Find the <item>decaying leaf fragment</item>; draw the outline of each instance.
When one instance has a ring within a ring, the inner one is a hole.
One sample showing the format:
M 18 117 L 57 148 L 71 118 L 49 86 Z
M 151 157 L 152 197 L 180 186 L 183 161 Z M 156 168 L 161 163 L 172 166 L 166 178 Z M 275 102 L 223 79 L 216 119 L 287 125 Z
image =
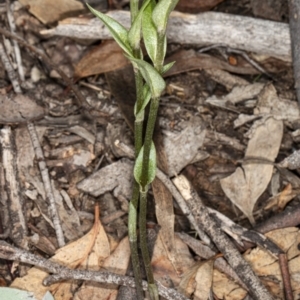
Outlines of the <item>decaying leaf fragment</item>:
M 271 178 L 274 166 L 272 164 L 252 163 L 246 164 L 246 163 L 236 169 L 235 173 L 221 180 L 221 185 L 223 190 L 227 196 L 248 218 L 253 225 L 254 221 L 252 214 L 253 209 L 256 202 L 266 188 Z M 252 127 L 252 133 L 245 154 L 245 158 L 258 158 L 267 160 L 270 162 L 274 162 L 279 150 L 283 133 L 283 122 L 271 117 L 262 121 L 256 121 Z
M 176 5 L 176 10 L 183 12 L 194 13 L 194 14 L 197 13 L 205 11 L 208 11 L 220 3 L 224 1 L 225 0 L 205 0 L 207 1 L 199 0 L 180 0 L 177 6 Z
M 159 232 L 154 249 L 151 263 L 155 279 L 159 281 L 166 286 L 171 287 L 180 283 L 181 275 L 189 269 L 194 263 L 194 261 L 186 245 L 181 240 L 181 239 L 175 236 L 175 246 L 176 250 L 175 252 L 177 255 L 176 260 L 179 264 L 175 267 L 169 259 L 168 254 L 166 250 L 162 241 L 162 237 Z
M 254 115 L 271 115 L 276 119 L 292 121 L 295 120 L 299 120 L 300 116 L 300 111 L 297 102 L 283 99 L 280 99 L 277 94 L 275 87 L 271 84 L 267 84 L 262 90 L 258 97 L 258 102 L 256 107 L 254 110 Z
M 164 139 L 164 149 L 166 153 L 166 157 L 168 165 L 168 172 L 170 176 L 174 176 L 175 174 L 179 174 L 180 171 L 190 163 L 191 163 L 198 153 L 198 149 L 202 146 L 206 134 L 206 130 L 203 121 L 199 117 L 195 117 L 190 120 L 183 122 L 179 125 L 184 129 L 180 133 L 164 132 L 166 136 Z
M 179 286 L 182 293 L 189 297 L 193 294 L 193 300 L 205 300 L 209 299 L 211 291 L 212 286 L 213 274 L 213 270 L 214 260 L 209 260 L 205 261 L 196 262 L 194 266 L 192 266 L 184 275 L 183 273 L 182 279 Z
M 66 16 L 78 13 L 83 11 L 84 7 L 82 3 L 78 1 L 74 0 L 62 0 L 58 1 L 46 0 L 20 0 L 20 3 L 25 6 L 29 6 L 29 11 L 37 18 L 43 23 L 46 24 L 52 23 L 61 19 Z
M 77 64 L 75 68 L 74 77 L 77 78 L 81 78 L 97 74 L 101 74 L 115 70 L 124 67 L 130 63 L 123 54 L 122 49 L 118 46 L 116 42 L 112 41 L 106 41 L 100 45 L 90 51 L 85 55 L 83 57 Z
M 283 160 L 283 161 L 278 164 L 278 166 L 283 168 L 287 168 L 291 170 L 294 170 L 300 168 L 300 151 L 298 150 L 296 151 L 295 151 L 290 155 Z
M 126 159 L 122 159 L 114 163 L 101 169 L 82 181 L 77 184 L 78 189 L 88 193 L 96 197 L 105 193 L 113 190 L 116 197 L 120 194 L 128 199 L 130 199 L 132 191 L 132 184 L 133 164 L 130 160 Z
M 0 124 L 23 123 L 27 123 L 25 122 L 41 119 L 46 114 L 43 108 L 35 103 L 33 100 L 28 97 L 21 94 L 14 95 L 0 95 L 0 108 L 1 106 L 0 115 Z

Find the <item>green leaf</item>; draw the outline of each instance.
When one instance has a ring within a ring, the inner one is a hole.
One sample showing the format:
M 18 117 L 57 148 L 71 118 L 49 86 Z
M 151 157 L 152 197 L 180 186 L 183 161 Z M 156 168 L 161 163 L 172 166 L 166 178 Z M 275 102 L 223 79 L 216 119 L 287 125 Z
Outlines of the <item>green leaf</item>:
M 131 27 L 128 34 L 128 40 L 130 44 L 133 49 L 138 49 L 140 48 L 141 32 L 142 23 L 143 13 L 145 9 L 148 5 L 151 0 L 146 0 L 142 6 Z
M 147 84 L 149 85 L 151 92 L 152 98 L 159 98 L 162 92 L 165 88 L 165 82 L 161 75 L 157 72 L 155 68 L 148 63 L 142 60 L 133 58 L 132 57 L 128 57 L 128 59 L 132 61 L 140 71 Z
M 48 290 L 42 299 L 43 300 L 54 300 L 54 298 L 50 292 Z
M 143 102 L 141 107 L 139 111 L 137 111 L 136 102 L 134 108 L 134 113 L 137 121 L 139 120 L 143 120 L 144 118 L 144 111 L 146 107 L 151 99 L 151 94 L 150 89 L 147 83 L 143 87 Z
M 160 0 L 155 7 L 152 15 L 153 21 L 156 27 L 159 34 L 161 35 L 165 34 L 168 20 L 170 14 L 177 4 L 179 0 Z
M 32 292 L 30 292 L 14 288 L 4 287 L 0 287 L 0 291 L 1 299 L 6 300 L 12 299 L 15 300 L 36 300 L 36 298 Z
M 167 64 L 168 65 L 163 66 L 162 73 L 163 74 L 164 74 L 169 70 L 170 70 L 175 63 L 175 61 L 172 62 Z
M 112 18 L 94 9 L 88 4 L 86 4 L 92 13 L 102 21 L 106 26 L 110 32 L 114 39 L 127 55 L 131 57 L 132 55 L 132 50 L 129 43 L 128 38 L 128 32 L 126 28 L 118 22 Z
M 156 175 L 156 150 L 153 142 L 152 141 L 151 146 L 149 160 L 149 164 L 147 176 L 147 185 L 151 183 L 154 179 Z M 135 163 L 134 170 L 134 176 L 136 181 L 140 184 L 141 180 L 143 165 L 142 167 L 144 147 L 142 147 L 138 156 Z
M 149 56 L 153 63 L 156 61 L 157 50 L 158 40 L 157 31 L 152 19 L 152 16 L 153 10 L 155 6 L 156 5 L 155 0 L 151 0 L 151 1 L 144 11 L 143 16 L 142 22 L 142 26 L 143 38 L 146 50 Z

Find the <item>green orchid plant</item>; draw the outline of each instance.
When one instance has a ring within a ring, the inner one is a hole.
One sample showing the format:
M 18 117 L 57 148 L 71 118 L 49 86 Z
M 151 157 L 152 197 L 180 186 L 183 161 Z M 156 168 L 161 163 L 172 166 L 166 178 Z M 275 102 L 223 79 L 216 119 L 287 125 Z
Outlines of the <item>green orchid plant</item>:
M 140 246 L 148 283 L 148 287 L 151 300 L 159 300 L 157 287 L 155 283 L 151 267 L 150 258 L 147 246 L 146 225 L 146 212 L 147 194 L 149 186 L 154 179 L 156 174 L 156 153 L 155 146 L 152 140 L 159 104 L 160 97 L 165 87 L 165 82 L 161 75 L 168 71 L 174 63 L 164 64 L 164 60 L 166 52 L 167 44 L 166 34 L 167 24 L 170 14 L 177 4 L 178 0 L 144 0 L 140 7 L 140 0 L 130 0 L 131 26 L 129 31 L 117 21 L 87 5 L 91 12 L 101 20 L 106 25 L 114 39 L 122 49 L 125 55 L 132 63 L 135 76 L 136 92 L 136 101 L 134 109 L 135 119 L 134 131 L 135 145 L 135 157 L 134 176 L 135 180 L 134 184 L 132 197 L 129 207 L 129 212 L 128 231 L 131 250 L 131 257 L 136 286 L 138 300 L 144 299 L 142 284 L 142 280 L 138 254 L 137 223 L 139 215 L 139 236 Z M 145 135 L 143 135 L 143 130 L 145 115 L 145 110 L 148 105 L 150 106 Z M 143 41 L 146 51 L 152 63 L 151 64 L 144 60 L 141 45 Z

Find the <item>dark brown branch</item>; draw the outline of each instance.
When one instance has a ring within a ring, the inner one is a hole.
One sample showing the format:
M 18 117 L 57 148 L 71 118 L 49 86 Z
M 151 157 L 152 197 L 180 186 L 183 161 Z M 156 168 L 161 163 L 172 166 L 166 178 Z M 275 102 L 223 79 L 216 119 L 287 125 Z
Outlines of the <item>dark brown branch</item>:
M 295 86 L 297 97 L 297 99 L 300 106 L 300 2 L 297 0 L 289 0 L 289 23 L 291 40 L 292 56 L 293 62 L 294 76 Z

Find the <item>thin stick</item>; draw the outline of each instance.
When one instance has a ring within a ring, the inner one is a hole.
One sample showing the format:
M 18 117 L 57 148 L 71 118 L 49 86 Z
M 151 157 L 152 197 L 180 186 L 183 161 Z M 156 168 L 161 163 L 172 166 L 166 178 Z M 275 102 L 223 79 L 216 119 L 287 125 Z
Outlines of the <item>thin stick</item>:
M 57 239 L 59 247 L 61 247 L 65 245 L 64 237 L 59 217 L 52 188 L 50 180 L 49 172 L 48 171 L 43 153 L 34 124 L 32 123 L 28 123 L 27 126 L 31 139 L 40 170 L 44 185 L 46 197 L 46 199 L 49 205 L 49 211 L 52 218 L 53 224 Z
M 292 300 L 294 299 L 293 290 L 291 284 L 291 280 L 288 265 L 287 257 L 285 253 L 280 253 L 278 259 L 279 257 L 279 263 L 281 271 L 284 289 L 285 297 L 286 300 Z
M 59 264 L 55 262 L 33 254 L 27 251 L 22 250 L 12 246 L 7 243 L 3 241 L 0 241 L 0 258 L 10 260 L 14 260 L 34 265 L 43 269 L 50 273 L 57 274 L 53 276 L 50 276 L 44 280 L 44 284 L 49 285 L 54 283 L 58 281 L 70 279 L 79 280 L 84 280 L 104 283 L 122 285 L 131 287 L 135 287 L 135 282 L 132 277 L 124 276 L 107 272 L 99 272 L 80 270 L 74 270 L 64 267 Z M 166 288 L 159 283 L 157 283 L 159 292 L 161 296 L 169 300 L 189 300 L 185 297 L 173 289 Z M 144 290 L 148 290 L 148 286 L 147 282 L 143 281 L 142 284 Z
M 15 57 L 17 64 L 18 72 L 21 81 L 25 81 L 25 76 L 23 67 L 22 63 L 22 59 L 20 49 L 18 44 L 16 40 L 13 40 L 14 49 Z M 13 15 L 11 11 L 11 6 L 13 7 L 15 4 L 15 2 L 10 5 L 10 0 L 6 0 L 7 15 L 7 19 L 9 24 L 10 30 L 13 33 L 17 32 L 16 31 L 16 26 L 14 20 Z

